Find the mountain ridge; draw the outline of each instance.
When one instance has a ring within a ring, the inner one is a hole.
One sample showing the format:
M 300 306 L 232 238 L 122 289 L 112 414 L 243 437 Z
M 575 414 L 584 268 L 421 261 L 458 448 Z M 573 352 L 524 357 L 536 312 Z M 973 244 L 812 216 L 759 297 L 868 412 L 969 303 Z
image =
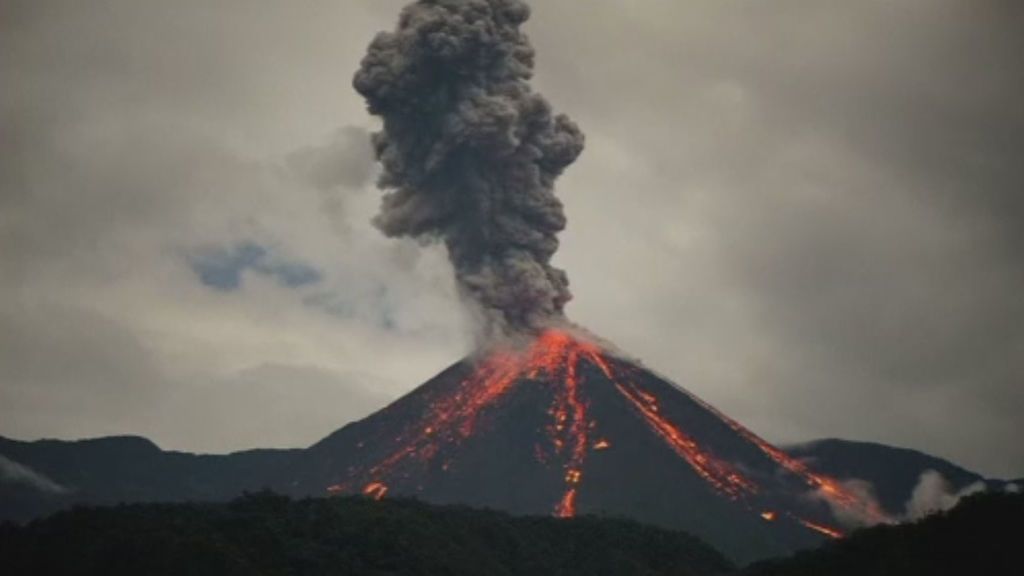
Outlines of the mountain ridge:
M 630 517 L 664 527 L 691 531 L 742 562 L 818 544 L 822 538 L 840 536 L 842 515 L 876 523 L 899 515 L 917 477 L 927 469 L 956 470 L 955 486 L 981 477 L 949 463 L 917 452 L 831 440 L 791 447 L 791 454 L 773 446 L 678 385 L 575 334 L 552 330 L 523 347 L 501 349 L 453 364 L 416 389 L 362 420 L 349 423 L 305 449 L 249 450 L 223 455 L 200 455 L 164 450 L 142 437 L 117 437 L 66 443 L 49 440 L 27 443 L 0 438 L 0 454 L 24 470 L 34 471 L 63 489 L 40 492 L 24 481 L 0 483 L 0 519 L 27 520 L 74 504 L 195 500 L 227 500 L 242 492 L 267 488 L 295 497 L 347 494 L 414 497 L 441 504 L 462 504 L 500 509 L 519 514 L 570 516 L 587 513 Z M 882 505 L 846 486 L 846 479 L 872 481 Z M 901 472 L 887 478 L 889 467 Z
M 42 474 L 68 490 L 64 493 L 49 493 L 5 479 L 0 485 L 0 520 L 23 522 L 42 517 L 78 505 L 96 505 L 141 502 L 206 501 L 227 501 L 247 490 L 252 491 L 269 488 L 287 492 L 286 482 L 281 479 L 281 468 L 288 468 L 293 459 L 323 442 L 304 449 L 253 449 L 224 454 L 196 454 L 179 451 L 164 451 L 157 447 L 156 457 L 167 462 L 157 463 L 157 471 L 167 481 L 141 497 L 136 489 L 124 489 L 124 485 L 113 480 L 114 469 L 104 467 L 101 461 L 86 462 L 83 458 L 76 458 L 96 480 L 96 484 L 108 486 L 109 490 L 97 492 L 94 487 L 76 485 L 76 475 L 64 469 L 45 466 L 45 460 L 31 454 L 41 445 L 50 448 L 58 446 L 71 451 L 98 440 L 116 440 L 106 446 L 116 449 L 120 441 L 126 439 L 142 440 L 153 446 L 157 445 L 141 437 L 119 436 L 70 441 L 54 439 L 23 441 L 0 436 L 0 455 Z M 264 458 L 262 477 L 239 481 L 236 471 L 242 467 L 229 461 L 245 457 Z M 806 458 L 815 456 L 815 441 L 800 444 L 800 450 L 793 453 L 795 457 Z M 1014 482 L 1024 485 L 1021 480 L 984 479 L 993 489 Z M 848 444 L 855 448 L 864 443 L 831 438 L 822 440 L 839 445 Z M 909 490 L 895 499 L 900 504 L 892 509 L 898 513 L 911 495 Z M 884 495 L 887 481 L 883 480 L 875 485 L 876 490 Z M 154 472 L 134 476 L 134 481 L 143 481 Z M 174 466 L 175 462 L 191 463 L 197 466 Z M 353 425 L 349 423 L 325 439 Z M 897 449 L 898 453 L 919 452 L 905 449 Z M 149 467 L 153 463 L 139 462 L 140 467 Z M 854 471 L 850 477 L 868 476 Z M 982 475 L 968 471 L 972 478 Z M 164 492 L 161 486 L 174 486 Z M 836 472 L 826 466 L 824 472 Z M 884 449 L 885 445 L 869 443 Z M 918 470 L 918 476 L 927 470 Z M 856 460 L 851 466 L 864 461 Z

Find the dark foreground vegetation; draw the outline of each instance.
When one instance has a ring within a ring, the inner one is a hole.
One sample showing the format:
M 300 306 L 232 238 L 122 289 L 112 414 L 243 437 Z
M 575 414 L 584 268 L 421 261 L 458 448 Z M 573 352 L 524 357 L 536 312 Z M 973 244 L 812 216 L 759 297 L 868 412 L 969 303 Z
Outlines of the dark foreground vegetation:
M 587 518 L 564 520 L 542 517 L 515 517 L 504 513 L 459 507 L 437 507 L 413 501 L 348 498 L 293 500 L 269 493 L 257 493 L 223 504 L 136 504 L 102 508 L 76 508 L 26 525 L 0 524 L 0 566 L 4 575 L 248 575 L 533 575 L 736 575 L 729 561 L 692 536 L 617 519 Z M 870 528 L 815 550 L 752 565 L 738 573 L 744 576 L 860 576 L 975 575 L 996 576 L 1024 574 L 1024 549 L 1019 545 L 1024 528 L 1024 495 L 989 493 L 970 497 L 954 510 L 911 524 Z
M 567 521 L 541 517 L 514 517 L 503 513 L 456 507 L 436 507 L 412 501 L 347 498 L 293 500 L 268 493 L 251 494 L 226 504 L 136 504 L 105 508 L 76 508 L 24 526 L 0 525 L 0 564 L 5 575 L 218 575 L 438 575 L 708 575 L 729 573 L 732 567 L 723 556 L 688 534 L 650 527 L 624 520 L 581 518 Z
M 877 527 L 856 532 L 848 538 L 831 543 L 818 549 L 799 553 L 787 559 L 765 561 L 749 567 L 742 572 L 742 576 L 961 576 L 1012 576 L 1024 573 L 1024 495 L 1003 493 L 984 493 L 967 498 L 951 511 L 931 516 L 912 524 Z

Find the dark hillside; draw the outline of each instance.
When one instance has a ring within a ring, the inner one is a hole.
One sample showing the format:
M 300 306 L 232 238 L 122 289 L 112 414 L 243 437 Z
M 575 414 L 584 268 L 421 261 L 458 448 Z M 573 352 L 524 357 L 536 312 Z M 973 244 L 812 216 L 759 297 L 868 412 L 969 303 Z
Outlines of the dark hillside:
M 456 507 L 437 507 L 413 501 L 348 498 L 294 500 L 262 492 L 224 504 L 136 504 L 105 508 L 79 508 L 22 526 L 7 524 L 0 527 L 0 562 L 6 575 L 73 574 L 134 575 L 235 575 L 318 574 L 531 575 L 709 575 L 729 573 L 731 566 L 724 557 L 692 536 L 622 520 L 590 518 L 515 517 L 499 512 Z
M 1024 549 L 1020 547 L 1024 518 L 1024 495 L 1001 493 L 983 493 L 967 498 L 951 511 L 931 516 L 912 524 L 876 527 L 856 532 L 846 539 L 833 542 L 815 550 L 801 552 L 789 558 L 758 563 L 741 572 L 742 576 L 897 576 L 977 575 L 992 576 L 1024 574 Z

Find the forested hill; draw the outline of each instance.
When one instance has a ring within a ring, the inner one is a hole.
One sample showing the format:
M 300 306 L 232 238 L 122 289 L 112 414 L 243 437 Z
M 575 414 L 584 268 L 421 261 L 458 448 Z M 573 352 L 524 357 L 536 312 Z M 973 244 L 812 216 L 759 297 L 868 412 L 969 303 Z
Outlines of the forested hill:
M 741 576 L 934 576 L 938 575 L 965 576 L 1006 576 L 1024 574 L 1024 550 L 1021 546 L 1021 536 L 1024 532 L 1024 495 L 990 491 L 967 498 L 951 511 L 930 516 L 916 523 L 876 527 L 855 532 L 848 538 L 831 543 L 815 550 L 800 552 L 789 558 L 758 563 L 743 571 Z
M 346 498 L 293 500 L 269 493 L 250 494 L 228 503 L 135 504 L 96 508 L 78 508 L 21 526 L 9 523 L 0 525 L 0 565 L 5 575 L 201 575 L 231 576 L 351 574 L 366 575 L 486 575 L 691 576 L 738 574 L 742 576 L 984 575 L 994 576 L 1022 574 L 1024 553 L 1018 545 L 1024 524 L 1024 495 L 992 492 L 968 497 L 955 509 L 911 524 L 877 527 L 854 532 L 850 537 L 786 558 L 759 563 L 737 572 L 722 555 L 688 534 L 656 528 L 625 520 L 586 517 L 564 520 L 547 517 L 518 517 L 499 512 L 457 507 L 440 507 L 413 501 Z
M 730 573 L 732 566 L 721 554 L 689 535 L 622 520 L 583 517 L 569 520 L 540 517 L 514 517 L 503 513 L 458 507 L 436 507 L 413 501 L 346 498 L 292 500 L 268 493 L 248 495 L 228 503 L 136 504 L 104 508 L 78 508 L 21 526 L 6 524 L 0 527 L 0 565 L 5 575 L 182 575 L 252 576 L 284 574 L 435 575 L 657 575 L 694 576 Z

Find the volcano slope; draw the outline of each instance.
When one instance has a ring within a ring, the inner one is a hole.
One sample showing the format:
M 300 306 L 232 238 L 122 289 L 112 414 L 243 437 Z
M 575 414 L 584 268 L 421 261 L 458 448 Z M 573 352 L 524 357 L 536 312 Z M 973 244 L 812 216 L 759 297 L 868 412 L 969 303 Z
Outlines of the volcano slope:
M 527 514 L 547 513 L 564 517 L 586 514 L 625 516 L 663 526 L 690 531 L 741 562 L 815 545 L 826 538 L 842 536 L 837 517 L 883 522 L 884 514 L 867 499 L 862 499 L 835 480 L 819 475 L 681 388 L 567 330 L 547 330 L 522 347 L 497 347 L 477 358 L 459 362 L 389 406 L 363 420 L 344 427 L 307 450 L 303 463 L 290 470 L 289 491 L 300 494 L 364 494 L 378 498 L 401 494 L 437 503 L 457 503 Z

